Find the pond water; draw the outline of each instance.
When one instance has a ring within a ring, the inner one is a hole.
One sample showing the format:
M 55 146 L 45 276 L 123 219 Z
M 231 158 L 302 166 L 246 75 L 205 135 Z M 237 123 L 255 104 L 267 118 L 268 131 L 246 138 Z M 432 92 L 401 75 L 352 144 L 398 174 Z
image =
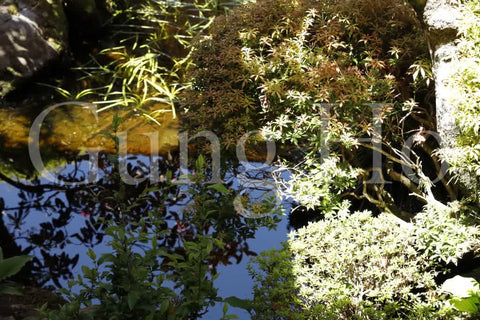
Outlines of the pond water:
M 85 253 L 91 247 L 98 254 L 109 252 L 102 219 L 120 219 L 122 205 L 134 204 L 128 210 L 130 216 L 121 218 L 138 220 L 152 210 L 161 213 L 169 228 L 175 231 L 174 236 L 163 240 L 171 246 L 173 251 L 179 250 L 179 239 L 189 232 L 185 212 L 194 197 L 189 191 L 188 186 L 179 186 L 173 190 L 165 187 L 162 181 L 169 170 L 179 179 L 178 134 L 180 128 L 177 121 L 168 110 L 156 114 L 157 124 L 137 113 L 124 111 L 116 112 L 110 110 L 96 114 L 82 105 L 65 104 L 48 113 L 41 127 L 38 147 L 48 174 L 39 175 L 32 163 L 30 155 L 33 141 L 31 130 L 34 119 L 38 118 L 39 112 L 26 108 L 0 109 L 0 203 L 2 236 L 0 242 L 6 256 L 28 253 L 35 256 L 33 262 L 15 278 L 31 285 L 57 287 L 65 287 L 69 279 L 79 273 L 81 265 L 92 265 Z M 235 213 L 236 217 L 229 217 L 227 225 L 231 230 L 216 230 L 211 232 L 233 233 L 235 237 L 230 249 L 220 253 L 217 269 L 220 274 L 215 283 L 221 297 L 235 296 L 241 298 L 252 298 L 252 282 L 246 269 L 248 255 L 279 246 L 281 242 L 286 240 L 287 219 L 280 218 L 276 230 L 264 228 L 252 229 L 254 236 L 243 234 L 238 231 L 246 219 Z M 126 183 L 118 175 L 118 163 L 114 156 L 117 151 L 113 135 L 119 132 L 126 132 L 127 136 L 124 162 L 129 175 L 137 179 L 146 178 L 135 183 Z M 232 189 L 239 193 L 244 186 L 238 178 L 241 166 L 224 169 L 223 181 Z M 219 319 L 222 314 L 222 305 L 215 305 L 202 319 Z M 248 313 L 240 309 L 229 309 L 243 319 L 248 319 Z M 93 170 L 98 171 L 94 181 L 84 183 Z M 152 177 L 152 167 L 160 182 L 150 183 L 148 177 Z M 268 166 L 260 176 L 260 182 L 269 175 Z M 93 153 L 97 162 L 94 166 L 89 164 Z M 153 188 L 145 199 L 144 192 L 145 188 Z M 47 179 L 49 174 L 58 180 Z M 162 110 L 162 106 L 155 106 L 156 110 Z M 151 132 L 157 133 L 151 140 Z M 258 190 L 249 193 L 254 196 Z

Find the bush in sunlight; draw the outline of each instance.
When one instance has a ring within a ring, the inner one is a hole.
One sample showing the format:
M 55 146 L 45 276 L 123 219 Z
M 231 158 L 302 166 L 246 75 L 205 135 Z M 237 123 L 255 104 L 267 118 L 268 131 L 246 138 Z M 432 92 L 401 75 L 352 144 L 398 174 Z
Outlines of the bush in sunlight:
M 345 208 L 330 214 L 324 220 L 313 223 L 292 233 L 289 241 L 282 250 L 264 253 L 253 261 L 258 265 L 259 272 L 251 266 L 251 273 L 256 282 L 254 293 L 257 319 L 277 319 L 274 314 L 283 319 L 307 318 L 312 319 L 404 319 L 408 318 L 445 319 L 453 312 L 435 280 L 439 274 L 448 272 L 448 266 L 455 265 L 466 252 L 478 251 L 480 243 L 480 234 L 477 228 L 461 225 L 453 214 L 458 212 L 458 208 L 452 207 L 435 208 L 427 206 L 412 224 L 400 222 L 387 213 L 374 218 L 368 211 L 351 213 Z M 439 227 L 444 231 L 444 236 L 439 236 Z
M 480 128 L 480 55 L 480 0 L 469 0 L 462 8 L 462 17 L 460 23 L 460 37 L 458 41 L 459 53 L 454 59 L 452 68 L 456 71 L 449 84 L 450 102 L 456 107 L 455 119 L 459 128 L 459 134 L 456 147 L 440 149 L 439 154 L 451 165 L 450 170 L 470 192 L 471 199 L 476 202 L 480 201 Z

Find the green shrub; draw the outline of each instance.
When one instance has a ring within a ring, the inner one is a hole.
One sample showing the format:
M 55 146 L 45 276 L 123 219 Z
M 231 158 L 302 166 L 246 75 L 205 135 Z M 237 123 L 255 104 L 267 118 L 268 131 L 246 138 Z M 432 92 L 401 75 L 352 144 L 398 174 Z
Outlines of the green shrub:
M 313 319 L 397 319 L 415 318 L 426 319 L 447 319 L 449 314 L 454 312 L 448 305 L 435 279 L 440 272 L 445 272 L 449 263 L 455 264 L 466 252 L 477 251 L 480 243 L 480 235 L 477 228 L 461 225 L 452 213 L 459 213 L 455 207 L 436 208 L 427 206 L 412 224 L 405 223 L 386 213 L 374 218 L 368 211 L 351 213 L 345 207 L 334 213 L 330 213 L 324 220 L 310 224 L 291 234 L 289 242 L 282 250 L 265 253 L 254 261 L 261 271 L 250 271 L 256 282 L 254 303 L 262 319 L 295 319 L 295 316 Z M 266 311 L 260 311 L 262 306 L 268 306 Z
M 290 252 L 285 249 L 286 243 L 284 243 L 283 250 L 271 250 L 267 252 L 263 252 L 257 257 L 253 258 L 248 266 L 249 273 L 255 280 L 253 291 L 254 298 L 252 307 L 254 311 L 252 318 L 260 320 L 267 319 L 296 319 L 301 320 L 305 319 L 307 314 L 302 307 L 302 303 L 298 296 L 298 291 L 295 286 L 295 279 L 292 275 L 292 257 Z M 252 263 L 256 263 L 255 267 Z
M 299 285 L 299 296 L 305 300 L 306 307 L 310 308 L 320 304 L 334 304 L 337 300 L 349 302 L 342 312 L 344 318 L 363 315 L 368 307 L 381 311 L 387 304 L 395 311 L 399 311 L 409 305 L 433 305 L 432 294 L 435 290 L 434 273 L 424 272 L 427 266 L 423 258 L 417 254 L 414 245 L 414 240 L 410 235 L 410 230 L 403 227 L 387 215 L 381 215 L 377 218 L 372 218 L 370 212 L 357 212 L 350 216 L 346 213 L 337 219 L 330 219 L 312 224 L 294 234 L 290 246 L 294 256 L 293 269 Z M 411 290 L 420 290 L 419 294 L 413 294 Z
M 299 148 L 306 161 L 299 164 L 286 161 L 286 166 L 295 172 L 290 181 L 293 186 L 284 193 L 303 206 L 329 210 L 347 196 L 355 187 L 371 178 L 371 172 L 375 171 L 401 184 L 412 192 L 419 191 L 414 184 L 406 183 L 410 180 L 396 173 L 401 164 L 411 167 L 415 174 L 419 169 L 416 159 L 410 163 L 398 148 L 412 132 L 422 129 L 433 129 L 433 113 L 416 101 L 418 92 L 426 89 L 426 82 L 414 84 L 412 75 L 420 73 L 409 68 L 414 64 L 423 71 L 421 61 L 427 54 L 423 32 L 412 8 L 402 1 L 368 0 L 356 1 L 313 1 L 259 0 L 215 19 L 208 36 L 200 38 L 191 56 L 195 65 L 191 70 L 192 89 L 186 93 L 184 123 L 195 130 L 212 130 L 221 136 L 224 147 L 233 147 L 245 132 L 260 128 L 264 137 Z M 353 196 L 370 201 L 384 211 L 397 212 L 396 202 L 384 200 L 392 197 L 385 188 L 359 187 Z M 371 161 L 365 161 L 380 144 L 386 159 L 380 168 L 371 168 Z M 321 157 L 330 155 L 334 164 L 325 171 Z M 360 143 L 359 139 L 378 138 L 378 146 L 368 142 Z M 369 103 L 378 103 L 378 114 L 374 117 Z M 323 171 L 334 179 L 326 179 L 317 173 Z M 375 130 L 382 127 L 382 138 Z M 334 104 L 329 111 L 325 104 Z
M 217 300 L 217 290 L 213 285 L 214 276 L 210 275 L 209 265 L 205 261 L 209 258 L 214 245 L 222 245 L 221 241 L 201 236 L 196 242 L 184 241 L 185 255 L 170 253 L 164 246 L 158 245 L 157 237 L 170 231 L 164 231 L 163 222 L 159 221 L 147 231 L 134 232 L 121 225 L 112 225 L 106 231 L 106 235 L 112 237 L 107 246 L 112 248 L 112 253 L 105 253 L 97 257 L 93 250 L 88 250 L 88 256 L 92 259 L 93 267 L 82 266 L 82 275 L 78 275 L 77 279 L 69 282 L 71 292 L 64 290 L 70 302 L 57 311 L 53 311 L 48 314 L 48 320 L 74 319 L 184 319 L 190 317 L 196 318 Z M 139 230 L 147 230 L 145 219 L 141 219 L 137 226 Z M 75 293 L 75 286 L 80 289 Z M 154 219 L 152 214 L 149 219 Z

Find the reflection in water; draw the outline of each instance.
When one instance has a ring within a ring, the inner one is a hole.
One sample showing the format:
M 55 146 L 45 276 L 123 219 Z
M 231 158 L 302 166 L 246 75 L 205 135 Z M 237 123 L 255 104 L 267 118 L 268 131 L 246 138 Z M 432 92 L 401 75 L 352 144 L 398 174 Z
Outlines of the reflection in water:
M 169 110 L 171 106 L 157 106 L 145 112 L 151 113 L 153 110 L 157 110 L 155 119 L 161 126 L 138 113 L 126 110 L 120 111 L 107 110 L 98 114 L 98 121 L 88 108 L 72 105 L 66 105 L 53 110 L 46 118 L 42 126 L 41 147 L 54 148 L 59 152 L 75 153 L 81 149 L 101 147 L 105 153 L 113 153 L 115 149 L 113 140 L 100 132 L 112 132 L 112 119 L 116 113 L 121 120 L 119 131 L 128 133 L 128 153 L 146 155 L 153 151 L 164 154 L 178 145 L 177 137 L 178 127 L 177 119 L 172 118 L 172 114 Z M 31 110 L 22 109 L 0 109 L 0 136 L 2 149 L 16 149 L 23 148 L 28 144 L 30 125 L 33 121 Z M 159 150 L 151 150 L 150 141 L 146 134 L 154 132 L 159 134 Z
M 158 244 L 168 249 L 170 253 L 185 255 L 184 241 L 193 241 L 206 235 L 221 241 L 225 246 L 214 247 L 211 255 L 205 262 L 214 274 L 219 264 L 239 263 L 245 255 L 255 254 L 249 247 L 247 240 L 253 238 L 257 229 L 262 226 L 273 227 L 278 220 L 274 215 L 258 219 L 246 219 L 236 213 L 234 208 L 236 167 L 225 168 L 223 176 L 229 191 L 204 184 L 208 179 L 208 161 L 190 172 L 191 183 L 186 185 L 180 184 L 178 153 L 175 149 L 177 142 L 177 122 L 167 113 L 159 113 L 157 120 L 161 122 L 161 126 L 129 113 L 120 113 L 122 121 L 117 131 L 128 131 L 128 174 L 138 179 L 136 184 L 125 184 L 119 173 L 119 159 L 115 153 L 115 144 L 107 132 L 113 134 L 112 122 L 113 112 L 102 113 L 97 124 L 89 110 L 77 108 L 60 108 L 48 116 L 42 129 L 41 142 L 42 156 L 51 169 L 55 168 L 61 181 L 70 182 L 82 182 L 88 174 L 87 156 L 75 156 L 79 150 L 101 146 L 103 150 L 99 157 L 99 180 L 92 184 L 84 185 L 80 183 L 70 186 L 55 184 L 36 177 L 32 169 L 16 165 L 27 153 L 29 117 L 18 110 L 1 110 L 2 163 L 1 178 L 14 188 L 14 196 L 3 194 L 0 203 L 2 233 L 0 244 L 6 255 L 31 254 L 35 256 L 29 266 L 16 276 L 16 280 L 29 284 L 62 286 L 62 280 L 73 276 L 72 269 L 78 262 L 78 247 L 97 247 L 104 241 L 105 229 L 112 221 L 120 225 L 131 226 L 142 218 L 146 221 L 145 228 L 149 229 L 152 217 L 164 221 L 163 227 L 166 232 L 158 235 Z M 158 153 L 164 155 L 158 165 L 158 183 L 152 184 L 148 178 L 151 173 L 149 159 L 150 140 L 142 134 L 159 131 L 160 147 Z M 170 268 L 167 260 L 161 266 L 166 272 Z
M 104 224 L 98 220 L 119 218 L 116 214 L 124 203 L 130 203 L 138 199 L 146 186 L 142 184 L 132 186 L 124 185 L 118 177 L 117 166 L 109 155 L 115 153 L 115 144 L 110 135 L 114 134 L 112 126 L 114 111 L 106 111 L 98 114 L 98 122 L 88 109 L 77 106 L 63 106 L 52 111 L 46 118 L 41 128 L 40 147 L 43 160 L 51 171 L 55 169 L 61 181 L 72 182 L 82 181 L 88 174 L 88 167 L 78 154 L 89 148 L 101 148 L 102 154 L 99 159 L 100 179 L 95 185 L 65 187 L 37 178 L 28 155 L 29 130 L 35 114 L 27 109 L 0 109 L 0 116 L 0 178 L 15 188 L 7 194 L 4 189 L 0 199 L 1 225 L 1 236 L 0 243 L 7 257 L 24 253 L 35 254 L 36 258 L 30 264 L 30 270 L 25 269 L 16 278 L 24 283 L 41 285 L 53 281 L 57 286 L 59 279 L 72 276 L 71 270 L 78 260 L 78 255 L 69 254 L 68 245 L 80 244 L 94 246 L 102 241 Z M 124 111 L 117 114 L 121 122 L 117 130 L 128 133 L 127 150 L 130 155 L 149 155 L 151 146 L 150 140 L 145 134 L 157 131 L 159 150 L 153 150 L 154 153 L 165 155 L 177 146 L 177 122 L 169 112 L 158 112 L 156 119 L 162 126 L 130 112 Z M 131 209 L 130 215 L 136 219 L 142 217 L 149 208 L 165 208 L 165 198 L 169 193 L 153 192 L 144 198 L 144 202 Z M 146 165 L 139 162 L 128 168 L 137 176 L 146 171 Z M 172 165 L 164 162 L 161 172 L 172 170 Z M 82 222 L 83 226 L 71 225 L 73 221 Z

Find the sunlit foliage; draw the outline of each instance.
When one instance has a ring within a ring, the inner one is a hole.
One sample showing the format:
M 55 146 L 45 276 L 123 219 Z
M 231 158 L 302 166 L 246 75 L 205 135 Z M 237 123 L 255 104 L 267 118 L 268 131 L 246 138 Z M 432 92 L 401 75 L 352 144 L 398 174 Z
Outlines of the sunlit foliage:
M 476 0 L 470 0 L 462 8 L 462 18 L 460 24 L 460 37 L 458 41 L 459 54 L 454 59 L 452 68 L 456 71 L 449 85 L 450 102 L 454 105 L 456 111 L 454 115 L 459 129 L 456 147 L 446 148 L 439 151 L 441 156 L 452 165 L 450 169 L 466 188 L 470 190 L 470 195 L 475 202 L 479 201 L 480 191 L 479 179 L 480 173 L 480 103 L 480 12 L 480 2 Z
M 68 100 L 86 100 L 97 103 L 100 111 L 112 108 L 128 108 L 159 124 L 156 119 L 159 113 L 171 112 L 176 116 L 176 105 L 179 93 L 185 88 L 186 84 L 183 77 L 190 60 L 185 58 L 190 50 L 190 43 L 193 37 L 207 28 L 215 16 L 225 12 L 231 7 L 236 5 L 236 1 L 226 2 L 209 0 L 193 1 L 165 1 L 144 0 L 140 1 L 107 1 L 105 5 L 109 17 L 103 23 L 103 29 L 106 35 L 99 34 L 99 46 L 95 48 L 91 54 L 91 60 L 76 69 L 84 76 L 78 77 L 78 84 L 84 85 L 68 89 L 57 87 L 56 90 Z M 150 110 L 152 106 L 158 106 L 154 112 Z
M 293 319 L 297 317 L 307 319 L 418 319 L 449 319 L 453 311 L 444 298 L 446 297 L 435 280 L 438 275 L 448 271 L 447 266 L 456 264 L 465 252 L 478 250 L 480 243 L 480 234 L 477 228 L 463 225 L 459 222 L 459 207 L 426 207 L 411 224 L 402 223 L 386 213 L 374 218 L 368 211 L 351 213 L 345 206 L 328 214 L 324 220 L 313 223 L 290 234 L 290 240 L 282 250 L 264 253 L 254 260 L 259 271 L 252 267 L 251 273 L 256 282 L 254 300 L 257 314 L 265 316 L 257 319 Z

